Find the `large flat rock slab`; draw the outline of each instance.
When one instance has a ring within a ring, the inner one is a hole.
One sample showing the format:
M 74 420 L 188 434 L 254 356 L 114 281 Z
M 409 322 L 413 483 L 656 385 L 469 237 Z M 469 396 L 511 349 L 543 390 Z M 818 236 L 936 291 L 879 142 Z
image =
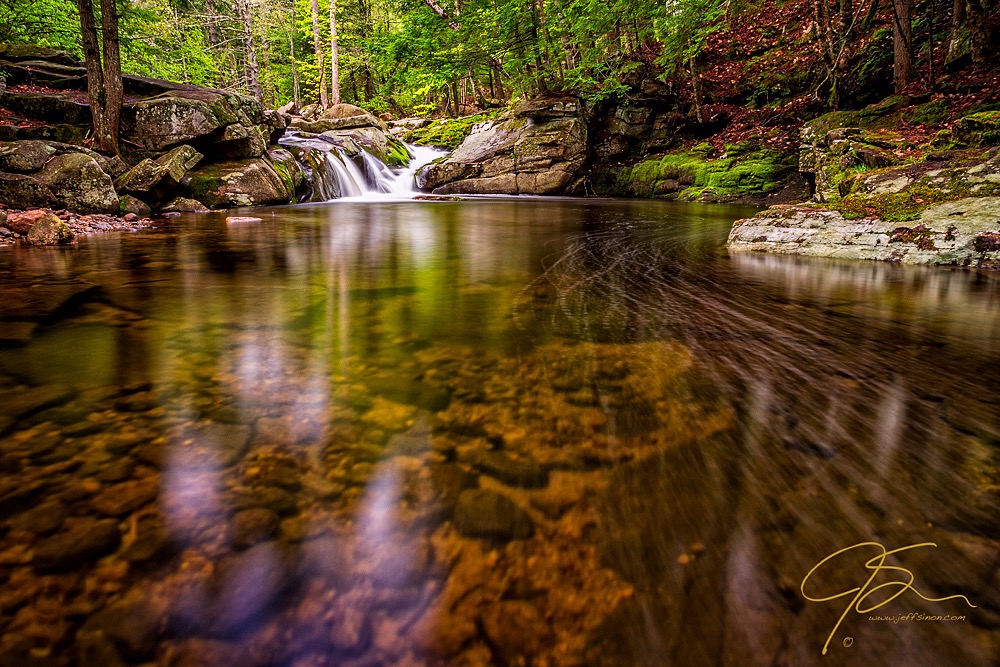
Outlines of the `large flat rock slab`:
M 783 206 L 771 208 L 755 217 L 736 221 L 729 236 L 728 247 L 733 252 L 762 252 L 848 259 L 877 260 L 919 265 L 945 265 L 1000 269 L 1000 196 L 963 199 L 928 207 L 917 220 L 904 223 L 887 222 L 871 218 L 848 220 L 840 212 L 806 206 Z

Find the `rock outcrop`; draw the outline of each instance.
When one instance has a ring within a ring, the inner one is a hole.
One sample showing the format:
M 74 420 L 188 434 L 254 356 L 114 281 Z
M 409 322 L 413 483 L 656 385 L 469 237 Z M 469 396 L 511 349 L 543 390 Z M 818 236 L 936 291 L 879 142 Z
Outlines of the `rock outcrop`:
M 878 260 L 911 264 L 947 265 L 996 269 L 1000 268 L 1000 196 L 962 199 L 929 207 L 916 220 L 904 223 L 887 222 L 872 218 L 849 220 L 840 212 L 804 206 L 785 206 L 773 207 L 753 218 L 736 221 L 729 237 L 730 251 L 753 251 L 849 259 Z
M 71 209 L 81 213 L 110 213 L 118 211 L 118 197 L 107 170 L 114 171 L 109 165 L 110 161 L 84 148 L 36 140 L 0 143 L 0 181 L 0 202 L 21 207 L 46 207 Z
M 587 157 L 587 126 L 578 100 L 571 98 L 543 98 L 524 102 L 498 118 L 475 126 L 471 134 L 448 159 L 425 167 L 417 174 L 417 186 L 437 194 L 518 194 L 551 195 L 576 193 L 582 189 L 581 172 Z
M 282 152 L 277 163 L 268 148 L 285 132 L 286 119 L 276 112 L 267 112 L 255 99 L 231 92 L 129 75 L 124 76 L 125 102 L 122 113 L 121 142 L 125 159 L 107 158 L 80 145 L 90 131 L 91 117 L 86 91 L 86 69 L 72 55 L 39 47 L 13 47 L 0 45 L 0 65 L 7 87 L 0 92 L 0 105 L 25 120 L 0 127 L 0 202 L 16 207 L 66 208 L 81 213 L 153 212 L 178 198 L 189 198 L 197 189 L 210 193 L 203 203 L 213 207 L 294 202 L 299 185 Z

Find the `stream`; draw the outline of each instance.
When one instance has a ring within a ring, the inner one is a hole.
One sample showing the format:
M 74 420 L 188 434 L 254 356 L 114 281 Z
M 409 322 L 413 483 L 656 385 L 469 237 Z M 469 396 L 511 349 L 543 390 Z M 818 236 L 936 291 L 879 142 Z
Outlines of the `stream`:
M 397 173 L 334 153 L 329 159 L 340 201 L 244 211 L 260 222 L 227 223 L 227 213 L 183 214 L 134 234 L 85 236 L 76 247 L 14 247 L 0 252 L 0 665 L 790 665 L 996 665 L 1000 644 L 1000 279 L 991 273 L 750 254 L 729 257 L 723 247 L 732 222 L 753 208 L 668 202 L 523 198 L 412 202 L 412 169 Z

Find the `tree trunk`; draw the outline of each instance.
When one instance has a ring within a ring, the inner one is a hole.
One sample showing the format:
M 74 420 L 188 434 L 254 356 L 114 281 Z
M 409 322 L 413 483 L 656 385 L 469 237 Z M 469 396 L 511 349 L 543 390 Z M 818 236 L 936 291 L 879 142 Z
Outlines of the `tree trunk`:
M 341 103 L 339 72 L 339 58 L 336 7 L 336 0 L 329 0 L 329 15 L 331 35 L 331 82 L 330 103 L 334 105 Z
M 301 109 L 300 80 L 295 55 L 295 18 L 294 1 L 291 8 L 291 29 L 289 33 L 289 43 L 291 68 L 293 83 L 293 99 L 296 110 Z
M 80 18 L 82 44 L 86 62 L 89 103 L 92 115 L 96 150 L 115 155 L 119 154 L 118 133 L 123 98 L 120 55 L 118 36 L 118 14 L 113 0 L 101 0 L 101 21 L 105 57 L 103 65 L 92 0 L 78 0 L 77 4 Z
M 910 82 L 912 78 L 912 11 L 911 0 L 893 0 L 894 15 L 893 20 L 894 56 L 893 79 L 895 92 L 900 93 Z
M 118 137 L 123 100 L 123 85 L 121 64 L 119 30 L 119 14 L 115 0 L 101 0 L 102 18 L 103 58 L 103 75 L 105 94 L 105 121 L 107 128 L 107 142 L 99 142 L 100 150 L 116 155 L 120 153 Z
M 692 81 L 693 102 L 697 123 L 704 124 L 702 95 L 700 78 L 697 71 L 695 63 L 692 59 L 689 63 L 689 71 Z
M 327 94 L 325 76 L 324 50 L 323 48 L 319 25 L 319 9 L 318 0 L 312 0 L 312 18 L 314 42 L 314 47 L 318 70 L 319 104 L 324 108 L 328 107 L 329 103 Z
M 981 0 L 968 0 L 967 11 L 967 25 L 969 30 L 970 48 L 970 54 L 973 62 L 977 64 L 983 64 L 985 61 L 985 56 L 986 34 L 984 26 L 984 7 Z
M 950 36 L 949 37 L 948 52 L 946 56 L 946 65 L 959 57 L 962 41 L 965 35 L 966 21 L 966 10 L 967 0 L 954 0 L 953 5 Z
M 242 27 L 245 63 L 250 87 L 255 98 L 259 101 L 263 101 L 263 91 L 260 78 L 260 69 L 258 61 L 253 33 L 253 19 L 250 7 L 247 0 L 236 0 L 234 7 Z

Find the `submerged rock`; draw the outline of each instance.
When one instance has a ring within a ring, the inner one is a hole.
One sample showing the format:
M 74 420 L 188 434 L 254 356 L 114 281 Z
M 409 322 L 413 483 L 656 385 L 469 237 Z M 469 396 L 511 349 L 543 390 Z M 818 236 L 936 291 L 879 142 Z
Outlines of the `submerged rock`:
M 101 520 L 90 518 L 84 518 L 75 522 L 68 528 L 38 543 L 35 548 L 33 562 L 36 568 L 42 571 L 54 571 L 78 568 L 114 551 L 122 540 L 116 521 L 111 519 Z
M 471 537 L 480 537 L 501 540 L 526 539 L 534 533 L 533 522 L 528 514 L 507 497 L 493 491 L 481 489 L 468 489 L 460 492 L 452 520 L 456 528 L 461 534 Z
M 474 450 L 459 458 L 464 462 L 490 476 L 494 477 L 511 486 L 530 488 L 540 488 L 546 486 L 549 480 L 548 471 L 541 467 L 536 461 L 529 459 L 514 459 L 501 452 L 478 450 Z

